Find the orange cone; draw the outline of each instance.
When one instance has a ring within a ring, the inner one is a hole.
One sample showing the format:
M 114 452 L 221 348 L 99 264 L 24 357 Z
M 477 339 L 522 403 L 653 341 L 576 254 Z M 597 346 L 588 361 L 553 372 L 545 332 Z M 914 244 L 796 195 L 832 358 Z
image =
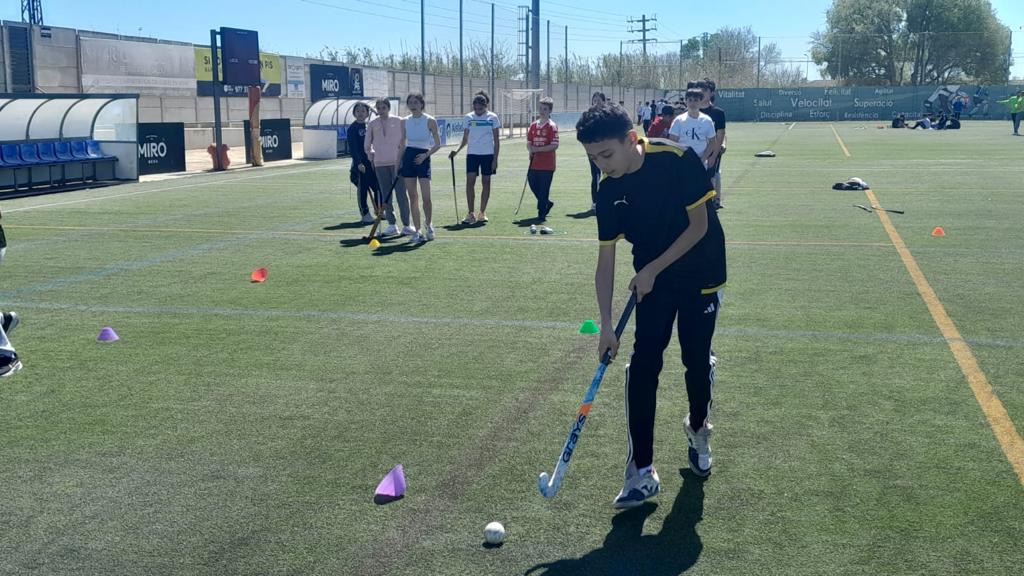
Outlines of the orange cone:
M 267 278 L 268 272 L 267 268 L 262 268 L 262 267 L 255 270 L 251 273 L 251 281 L 254 283 L 260 283 L 264 282 Z
M 945 232 L 943 228 L 940 226 L 936 226 L 933 230 L 931 234 L 934 237 L 943 237 L 945 236 Z

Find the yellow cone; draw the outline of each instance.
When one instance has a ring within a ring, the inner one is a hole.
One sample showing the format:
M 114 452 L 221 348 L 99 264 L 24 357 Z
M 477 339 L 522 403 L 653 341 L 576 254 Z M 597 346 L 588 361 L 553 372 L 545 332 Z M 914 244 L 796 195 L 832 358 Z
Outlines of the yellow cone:
M 372 239 L 369 244 L 372 250 L 373 249 L 379 248 L 381 245 L 380 241 L 376 239 Z

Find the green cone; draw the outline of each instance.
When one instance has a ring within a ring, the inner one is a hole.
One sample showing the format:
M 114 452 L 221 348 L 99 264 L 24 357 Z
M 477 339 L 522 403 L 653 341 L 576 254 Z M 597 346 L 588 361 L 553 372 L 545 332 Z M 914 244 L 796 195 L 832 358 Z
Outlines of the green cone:
M 591 319 L 586 319 L 581 325 L 579 331 L 580 334 L 595 334 L 601 332 L 595 321 Z

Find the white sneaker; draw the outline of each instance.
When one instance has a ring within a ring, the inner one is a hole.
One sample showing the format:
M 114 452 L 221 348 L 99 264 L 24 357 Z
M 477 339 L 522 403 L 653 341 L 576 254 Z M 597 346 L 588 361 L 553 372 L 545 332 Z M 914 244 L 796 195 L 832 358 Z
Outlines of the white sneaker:
M 408 235 L 414 235 L 418 233 L 416 229 L 411 226 L 404 226 L 402 229 L 401 233 L 403 236 Z
M 415 244 L 422 243 L 426 241 L 425 237 L 417 231 L 411 236 L 410 243 Z
M 646 474 L 640 475 L 635 464 L 631 461 L 626 468 L 624 486 L 613 502 L 613 507 L 618 509 L 631 508 L 638 506 L 648 499 L 658 494 L 660 490 L 660 480 L 656 471 L 653 466 Z
M 363 224 L 372 224 L 375 220 L 375 218 L 373 214 L 369 213 L 363 215 L 362 220 Z
M 471 225 L 476 223 L 477 221 L 476 217 L 474 213 L 470 212 L 462 221 L 462 224 L 467 225 Z
M 385 228 L 382 234 L 386 236 L 398 235 L 398 229 L 394 223 Z
M 709 439 L 713 431 L 713 427 L 709 421 L 699 432 L 693 430 L 690 424 L 690 417 L 688 413 L 684 420 L 684 427 L 688 441 L 688 459 L 691 470 L 698 476 L 703 477 L 707 477 L 711 472 L 713 462 L 709 444 Z
M 429 241 L 433 241 L 435 238 L 435 231 L 433 226 L 429 225 L 427 229 L 426 236 L 426 240 Z

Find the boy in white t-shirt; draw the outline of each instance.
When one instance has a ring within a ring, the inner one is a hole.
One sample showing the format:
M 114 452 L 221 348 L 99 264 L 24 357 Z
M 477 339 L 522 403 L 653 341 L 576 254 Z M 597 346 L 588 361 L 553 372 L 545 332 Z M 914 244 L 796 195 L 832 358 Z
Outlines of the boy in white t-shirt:
M 459 148 L 450 153 L 450 158 L 454 158 L 468 143 L 466 194 L 469 213 L 462 223 L 468 225 L 487 222 L 486 210 L 490 194 L 491 175 L 497 170 L 500 147 L 499 132 L 501 125 L 499 117 L 488 110 L 489 98 L 485 91 L 480 91 L 472 98 L 473 112 L 465 116 L 466 127 Z M 474 214 L 475 200 L 475 184 L 478 174 L 482 174 L 482 193 L 479 213 Z
M 708 158 L 714 149 L 711 145 L 715 140 L 716 134 L 713 120 L 699 110 L 703 97 L 702 91 L 695 89 L 688 89 L 685 94 L 686 113 L 677 117 L 672 123 L 668 134 L 669 138 L 683 146 L 692 148 L 706 166 Z

